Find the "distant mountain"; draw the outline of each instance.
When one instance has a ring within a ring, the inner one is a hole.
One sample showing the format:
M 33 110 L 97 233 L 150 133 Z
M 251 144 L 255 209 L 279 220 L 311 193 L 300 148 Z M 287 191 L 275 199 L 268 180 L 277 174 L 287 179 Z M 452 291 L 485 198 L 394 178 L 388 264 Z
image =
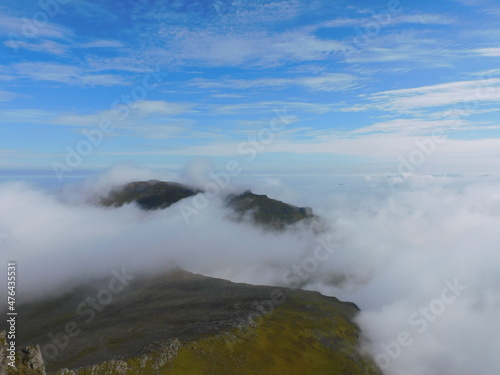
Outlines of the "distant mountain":
M 118 281 L 111 290 L 111 283 L 106 280 L 79 287 L 65 294 L 18 306 L 19 315 L 17 341 L 18 348 L 29 346 L 27 350 L 18 352 L 18 373 L 8 369 L 6 374 L 56 374 L 60 375 L 115 374 L 216 374 L 220 375 L 249 374 L 279 375 L 283 374 L 318 375 L 322 374 L 379 375 L 379 371 L 368 358 L 360 354 L 360 329 L 352 320 L 359 310 L 355 305 L 314 292 L 234 283 L 177 270 L 166 274 L 139 278 L 126 282 L 118 292 Z M 0 358 L 5 352 L 5 339 L 0 336 Z M 0 362 L 0 371 L 6 365 Z
M 294 206 L 271 198 L 265 195 L 257 195 L 248 190 L 240 194 L 231 194 L 225 197 L 226 206 L 233 210 L 234 214 L 229 216 L 234 220 L 239 221 L 249 220 L 251 222 L 267 229 L 282 230 L 289 226 L 302 221 L 309 222 L 316 218 L 311 208 Z M 150 180 L 129 183 L 114 190 L 107 196 L 100 200 L 101 204 L 108 207 L 117 207 L 134 202 L 144 210 L 164 209 L 184 199 L 204 192 L 202 191 L 179 183 Z
M 303 221 L 311 220 L 315 217 L 311 208 L 294 206 L 277 200 L 272 199 L 265 195 L 257 195 L 248 190 L 241 194 L 231 194 L 226 199 L 227 206 L 234 210 L 235 214 L 233 217 L 239 221 L 247 217 L 254 223 L 258 224 L 265 227 L 281 230 L 290 225 Z
M 129 183 L 112 191 L 108 196 L 101 199 L 100 203 L 105 206 L 110 207 L 118 207 L 128 203 L 136 202 L 142 209 L 148 210 L 159 209 L 166 208 L 182 199 L 198 194 L 202 190 L 194 189 L 182 184 L 171 182 L 166 182 L 154 180 L 142 181 Z

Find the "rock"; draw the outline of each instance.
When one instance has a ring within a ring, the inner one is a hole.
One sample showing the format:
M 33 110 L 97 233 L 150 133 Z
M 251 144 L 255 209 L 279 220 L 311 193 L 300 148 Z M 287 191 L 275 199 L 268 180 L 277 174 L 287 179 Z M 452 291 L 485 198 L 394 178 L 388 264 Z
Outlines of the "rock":
M 118 360 L 111 360 L 84 368 L 77 369 L 73 370 L 67 369 L 62 369 L 56 372 L 56 375 L 77 375 L 83 373 L 93 375 L 124 375 L 128 373 L 130 369 L 126 361 Z
M 5 338 L 6 333 L 7 332 L 4 331 L 0 332 L 0 374 L 6 374 L 7 372 L 7 350 Z
M 0 334 L 0 374 L 2 375 L 6 374 L 11 375 L 17 374 L 30 375 L 46 375 L 45 367 L 41 351 L 39 345 L 35 345 L 29 346 L 21 350 L 16 353 L 15 368 L 8 366 L 6 332 L 3 330 Z
M 19 352 L 20 363 L 28 369 L 32 371 L 32 374 L 36 374 L 45 375 L 45 368 L 41 350 L 38 344 L 33 346 L 28 346 L 27 348 L 23 349 Z

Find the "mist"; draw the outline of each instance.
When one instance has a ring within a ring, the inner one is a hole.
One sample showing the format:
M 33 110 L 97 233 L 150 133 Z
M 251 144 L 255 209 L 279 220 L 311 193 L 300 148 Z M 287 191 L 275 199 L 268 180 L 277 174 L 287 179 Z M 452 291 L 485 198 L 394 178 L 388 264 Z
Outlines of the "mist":
M 248 223 L 237 223 L 228 219 L 229 212 L 223 205 L 223 195 L 214 198 L 187 223 L 180 211 L 179 202 L 164 210 L 144 211 L 132 204 L 116 208 L 102 208 L 95 202 L 114 187 L 130 181 L 156 179 L 182 182 L 202 188 L 212 165 L 196 160 L 178 174 L 120 166 L 76 184 L 68 185 L 57 191 L 41 189 L 23 181 L 0 183 L 0 230 L 4 235 L 1 245 L 4 261 L 15 260 L 18 266 L 18 288 L 25 301 L 56 293 L 87 279 L 110 277 L 112 270 L 126 269 L 129 274 L 149 274 L 180 266 L 189 271 L 239 282 L 294 287 L 299 286 L 355 303 L 362 309 L 356 320 L 364 332 L 363 349 L 375 358 L 385 374 L 435 375 L 486 374 L 496 373 L 500 367 L 500 327 L 497 322 L 500 310 L 500 252 L 500 180 L 493 177 L 410 176 L 396 181 L 380 176 L 294 176 L 262 176 L 251 180 L 242 177 L 231 182 L 230 191 L 249 187 L 255 192 L 299 206 L 309 206 L 324 220 L 323 233 L 316 233 L 307 226 L 296 226 L 285 232 L 267 232 Z M 330 251 L 318 258 L 314 252 L 321 241 L 333 244 Z

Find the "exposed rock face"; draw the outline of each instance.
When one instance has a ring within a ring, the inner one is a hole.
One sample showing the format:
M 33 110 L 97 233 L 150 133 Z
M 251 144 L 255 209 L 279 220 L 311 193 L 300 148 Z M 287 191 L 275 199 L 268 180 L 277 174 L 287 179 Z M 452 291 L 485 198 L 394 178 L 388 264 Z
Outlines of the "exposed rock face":
M 35 346 L 30 346 L 18 352 L 20 363 L 24 366 L 29 370 L 30 370 L 32 374 L 36 374 L 45 375 L 45 368 L 44 363 L 39 345 L 33 345 Z
M 0 375 L 8 374 L 9 375 L 46 375 L 46 373 L 41 351 L 39 345 L 29 346 L 21 350 L 16 353 L 15 368 L 8 365 L 7 352 L 7 345 L 5 331 L 0 332 Z
M 131 369 L 125 361 L 119 360 L 111 360 L 84 368 L 72 370 L 68 369 L 62 369 L 56 372 L 56 375 L 77 375 L 81 374 L 98 375 L 112 374 L 113 375 L 124 375 L 129 374 Z
M 7 332 L 4 331 L 0 332 L 0 374 L 6 374 L 7 372 L 7 347 L 5 337 L 6 333 Z
M 167 363 L 171 363 L 177 356 L 181 344 L 178 339 L 174 339 L 163 343 L 156 349 L 154 353 L 148 353 L 136 358 L 135 361 L 129 361 L 134 364 L 130 365 L 127 361 L 121 360 L 112 360 L 89 366 L 71 370 L 66 368 L 57 371 L 55 375 L 95 375 L 110 374 L 117 375 L 151 373 L 152 374 L 159 374 L 161 370 L 165 368 Z

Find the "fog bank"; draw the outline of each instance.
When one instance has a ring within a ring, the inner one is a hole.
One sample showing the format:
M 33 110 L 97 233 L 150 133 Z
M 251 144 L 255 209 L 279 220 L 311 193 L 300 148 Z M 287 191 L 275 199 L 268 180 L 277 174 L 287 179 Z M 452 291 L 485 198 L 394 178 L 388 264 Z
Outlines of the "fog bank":
M 178 266 L 193 272 L 244 282 L 294 287 L 299 285 L 357 303 L 363 310 L 357 319 L 367 337 L 365 349 L 374 355 L 386 374 L 455 375 L 475 373 L 491 375 L 500 369 L 500 327 L 496 321 L 500 311 L 500 252 L 500 181 L 492 177 L 415 176 L 396 181 L 380 176 L 363 177 L 263 176 L 252 180 L 251 189 L 292 204 L 309 206 L 325 220 L 327 230 L 320 235 L 300 226 L 283 233 L 266 232 L 249 224 L 231 222 L 221 198 L 216 197 L 187 224 L 180 213 L 178 203 L 165 210 L 144 212 L 132 204 L 113 209 L 96 206 L 96 197 L 107 193 L 114 186 L 135 180 L 162 179 L 202 185 L 207 175 L 207 165 L 196 163 L 177 176 L 121 166 L 77 185 L 67 186 L 57 193 L 42 190 L 24 182 L 9 182 L 0 184 L 0 230 L 4 235 L 1 243 L 3 260 L 16 260 L 18 265 L 19 289 L 27 299 L 57 291 L 62 286 L 95 277 L 108 277 L 113 269 L 125 269 L 132 274 L 149 273 Z M 231 190 L 245 186 L 244 178 L 233 183 Z M 316 250 L 326 241 L 328 249 Z

